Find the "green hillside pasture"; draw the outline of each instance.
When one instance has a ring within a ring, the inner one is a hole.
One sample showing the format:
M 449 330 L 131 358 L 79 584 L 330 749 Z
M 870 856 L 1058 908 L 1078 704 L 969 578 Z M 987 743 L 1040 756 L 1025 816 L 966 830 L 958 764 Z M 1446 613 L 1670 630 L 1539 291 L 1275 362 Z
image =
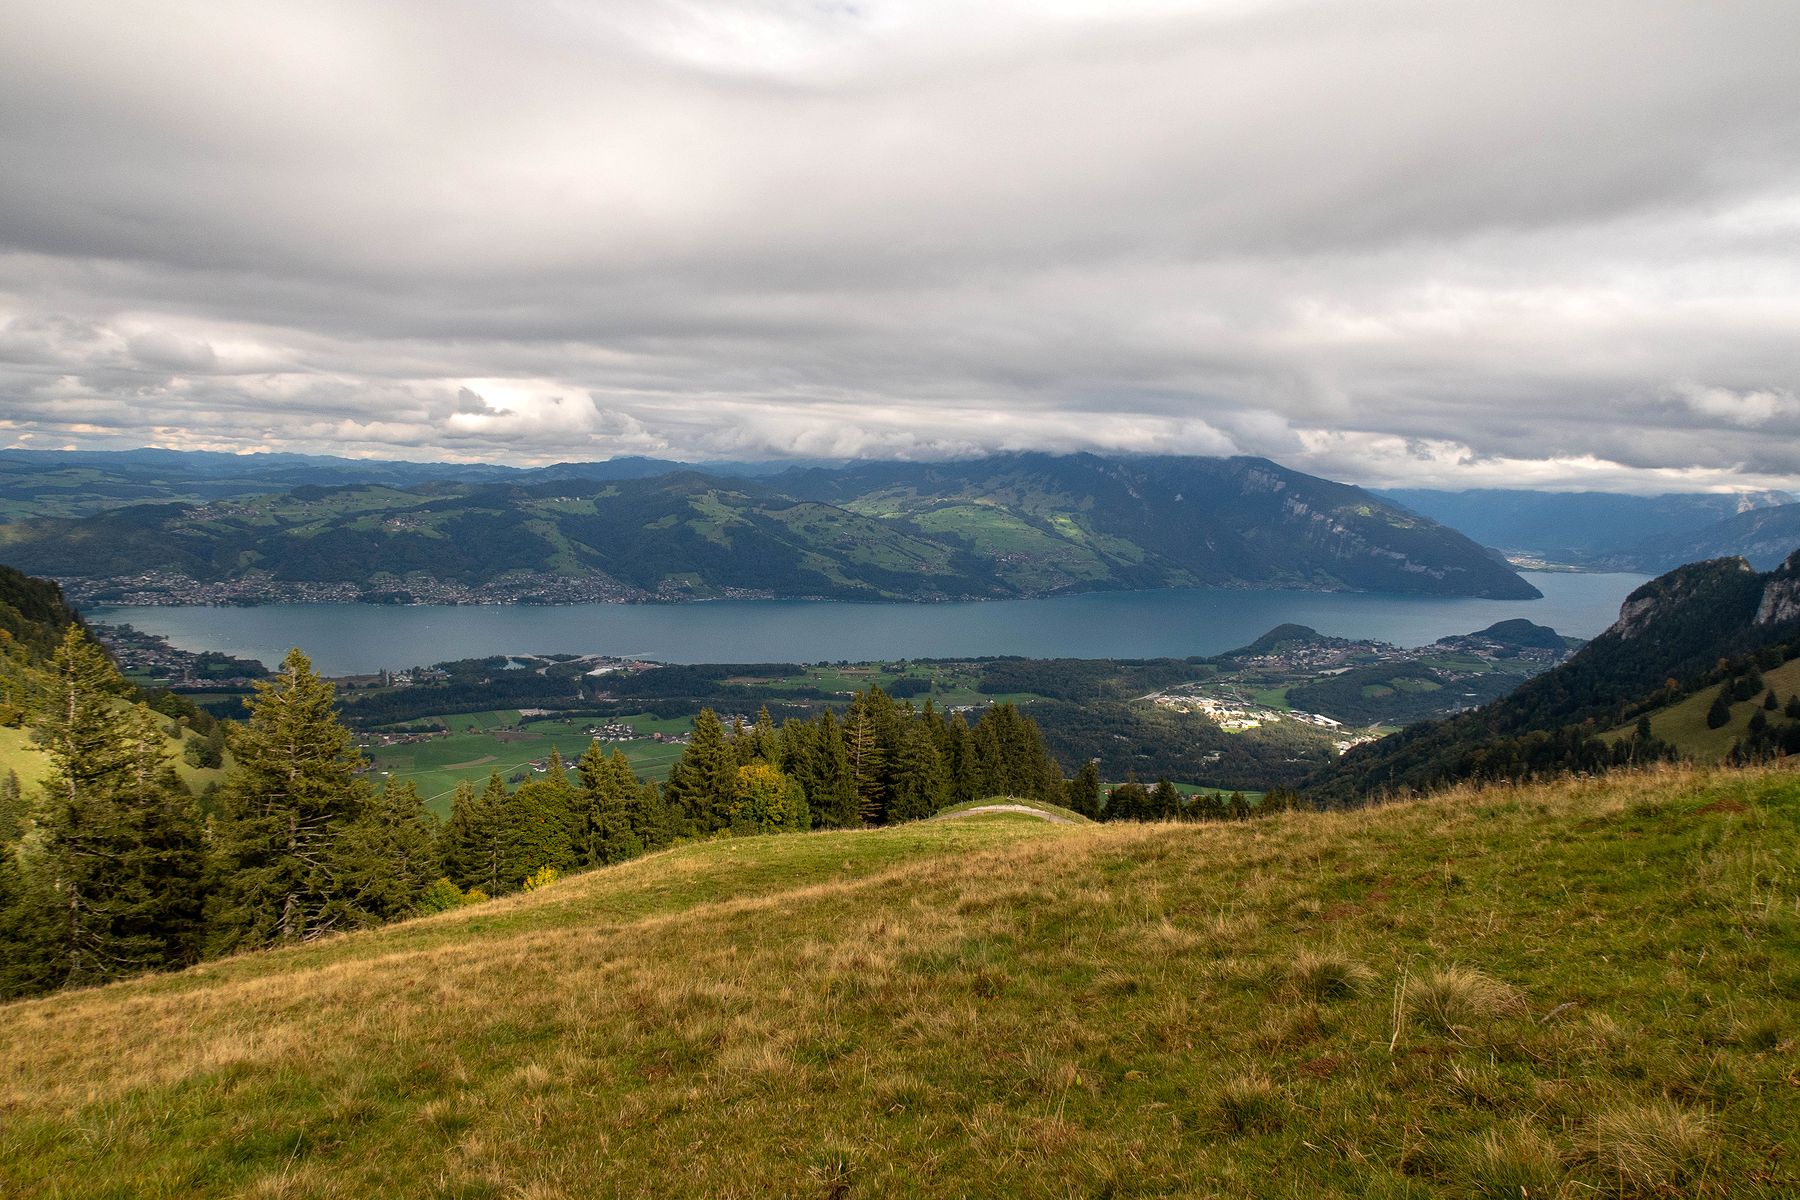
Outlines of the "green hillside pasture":
M 519 726 L 490 728 L 476 733 L 455 733 L 425 742 L 368 749 L 376 781 L 411 781 L 434 810 L 447 815 L 452 792 L 458 782 L 465 779 L 480 785 L 496 770 L 505 778 L 530 770 L 528 763 L 546 758 L 554 747 L 571 766 L 592 740 L 585 730 L 606 718 L 585 717 L 564 721 L 538 721 Z M 602 743 L 605 750 L 621 749 L 639 777 L 662 779 L 684 748 L 643 739 L 622 743 Z M 643 732 L 684 732 L 691 727 L 691 721 L 633 717 L 621 719 Z M 464 727 L 461 715 L 449 722 L 453 728 Z
M 0 776 L 9 770 L 16 774 L 22 785 L 29 786 L 44 778 L 49 770 L 49 758 L 31 741 L 30 730 L 24 728 L 0 727 Z
M 805 667 L 800 675 L 742 680 L 777 694 L 796 687 L 814 687 L 831 697 L 847 700 L 851 694 L 874 685 L 889 691 L 899 680 L 925 680 L 931 684 L 931 691 L 906 698 L 920 706 L 928 696 L 940 708 L 951 705 L 983 705 L 994 702 L 1026 703 L 1042 696 L 1027 692 L 992 695 L 978 691 L 984 675 L 979 665 L 960 662 L 905 662 L 888 664 L 874 663 L 843 665 L 821 664 Z
M 49 760 L 46 754 L 32 743 L 30 729 L 0 727 L 0 775 L 9 770 L 16 772 L 22 784 L 29 786 L 45 777 L 49 770 Z M 197 795 L 213 784 L 222 780 L 225 774 L 224 769 L 201 769 L 190 766 L 181 755 L 186 740 L 199 737 L 190 731 L 184 733 L 179 741 L 176 737 L 176 727 L 170 723 L 164 726 L 169 738 L 166 750 L 170 764 L 187 788 Z M 227 752 L 226 765 L 231 763 Z
M 377 931 L 6 1007 L 0 1015 L 0 1194 L 80 1197 L 1087 1196 L 1792 1196 L 1800 1185 L 1800 1089 L 1794 1086 L 1800 970 L 1800 782 L 1793 773 L 1665 771 L 1541 786 L 1464 791 L 1386 808 L 1218 825 L 1079 826 L 986 816 L 871 831 L 711 841 L 565 880 L 539 891 Z
M 1755 712 L 1759 711 L 1767 690 L 1773 687 L 1784 706 L 1790 696 L 1800 692 L 1800 658 L 1763 673 L 1765 688 L 1752 699 L 1732 704 L 1731 721 L 1717 729 L 1707 728 L 1706 714 L 1724 685 L 1707 688 L 1651 715 L 1652 734 L 1679 747 L 1683 753 L 1703 762 L 1712 763 L 1721 761 L 1735 743 L 1747 736 L 1749 723 Z M 1634 721 L 1602 735 L 1609 741 L 1634 736 Z M 1790 720 L 1779 710 L 1764 715 L 1778 728 Z

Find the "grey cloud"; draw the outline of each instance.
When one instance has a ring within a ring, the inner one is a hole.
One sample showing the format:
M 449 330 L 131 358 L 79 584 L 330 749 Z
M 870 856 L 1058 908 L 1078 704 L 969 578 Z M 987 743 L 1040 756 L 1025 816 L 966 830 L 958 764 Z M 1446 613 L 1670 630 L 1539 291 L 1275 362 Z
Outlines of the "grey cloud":
M 1670 0 L 1209 4 L 860 5 L 640 0 L 547 6 L 452 2 L 118 6 L 70 1 L 19 5 L 0 64 L 0 255 L 0 432 L 20 437 L 538 460 L 610 454 L 941 456 L 1020 447 L 1262 453 L 1351 480 L 1705 487 L 1800 479 L 1800 370 L 1791 351 L 1800 311 L 1800 116 L 1790 94 L 1800 13 L 1783 0 L 1702 6 Z

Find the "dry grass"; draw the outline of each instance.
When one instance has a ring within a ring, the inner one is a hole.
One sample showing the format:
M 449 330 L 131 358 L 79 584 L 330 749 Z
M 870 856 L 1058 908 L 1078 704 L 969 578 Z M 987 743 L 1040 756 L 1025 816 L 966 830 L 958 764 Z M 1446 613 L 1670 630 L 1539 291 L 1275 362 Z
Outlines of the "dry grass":
M 1711 1118 L 1703 1113 L 1685 1109 L 1667 1101 L 1654 1101 L 1620 1108 L 1600 1114 L 1593 1123 L 1594 1156 L 1602 1171 L 1616 1182 L 1618 1190 L 1625 1195 L 1677 1194 L 1703 1180 L 1715 1156 L 1716 1136 Z
M 1458 1038 L 1489 1028 L 1497 1022 L 1521 1014 L 1525 1008 L 1522 992 L 1476 969 L 1454 965 L 1417 977 L 1407 979 L 1402 987 L 1401 1002 L 1406 1019 L 1430 1033 Z
M 708 843 L 558 882 L 535 893 L 314 946 L 0 1008 L 0 1194 L 28 1196 L 797 1196 L 1182 1194 L 1362 1196 L 1666 1194 L 1780 1196 L 1799 1189 L 1800 1113 L 1790 1015 L 1800 988 L 1800 789 L 1790 774 L 1663 772 L 1548 787 L 1472 790 L 1365 813 L 1289 814 L 1243 825 L 1098 827 L 989 816 L 891 830 Z
M 1289 977 L 1299 994 L 1311 1000 L 1328 1002 L 1366 994 L 1376 982 L 1376 973 L 1364 963 L 1340 953 L 1301 950 L 1289 965 Z
M 1515 1119 L 1498 1124 L 1470 1142 L 1462 1156 L 1462 1167 L 1471 1193 L 1476 1196 L 1510 1200 L 1553 1197 L 1559 1194 L 1564 1176 L 1561 1150 L 1553 1139 L 1527 1120 Z

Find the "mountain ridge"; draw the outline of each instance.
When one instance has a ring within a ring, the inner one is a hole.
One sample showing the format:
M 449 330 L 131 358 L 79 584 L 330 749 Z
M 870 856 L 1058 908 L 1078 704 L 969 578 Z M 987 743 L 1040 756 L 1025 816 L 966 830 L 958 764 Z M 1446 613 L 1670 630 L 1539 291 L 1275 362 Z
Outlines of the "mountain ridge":
M 273 494 L 145 503 L 77 516 L 35 517 L 0 526 L 0 557 L 34 573 L 82 583 L 84 598 L 105 600 L 160 587 L 177 599 L 273 599 L 283 586 L 316 585 L 346 589 L 343 599 L 690 599 L 726 595 L 927 600 L 990 598 L 1177 586 L 1266 587 L 1535 598 L 1536 589 L 1463 535 L 1355 489 L 1254 458 L 1141 458 L 1018 454 L 945 464 L 866 464 L 840 468 L 797 468 L 766 479 L 726 478 L 688 469 L 615 480 L 551 477 L 297 485 Z M 246 581 L 263 585 L 260 594 L 219 590 Z

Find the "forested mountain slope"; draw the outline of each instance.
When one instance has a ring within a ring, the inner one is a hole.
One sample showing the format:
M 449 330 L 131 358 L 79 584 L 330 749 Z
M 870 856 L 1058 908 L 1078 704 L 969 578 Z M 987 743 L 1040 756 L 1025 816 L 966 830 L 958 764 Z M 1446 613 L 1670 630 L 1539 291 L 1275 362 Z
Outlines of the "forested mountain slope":
M 1591 492 L 1550 492 L 1516 489 L 1475 489 L 1459 491 L 1399 488 L 1381 490 L 1382 497 L 1462 532 L 1483 545 L 1563 563 L 1601 563 L 1615 556 L 1629 554 L 1651 539 L 1688 537 L 1736 515 L 1793 503 L 1795 498 L 1786 492 L 1684 493 L 1644 496 Z M 1721 546 L 1713 551 L 1662 561 L 1642 569 L 1659 572 L 1689 561 L 1745 553 L 1741 548 Z M 1766 565 L 1781 561 L 1785 552 Z M 1639 570 L 1633 565 L 1613 568 Z
M 1752 669 L 1759 660 L 1776 665 L 1800 652 L 1800 551 L 1778 569 L 1761 575 L 1740 559 L 1723 559 L 1686 565 L 1640 587 L 1626 599 L 1617 622 L 1563 664 L 1524 683 L 1510 695 L 1467 714 L 1414 726 L 1351 751 L 1308 783 L 1309 794 L 1325 803 L 1349 803 L 1388 791 L 1422 789 L 1465 778 L 1507 778 L 1536 772 L 1604 766 L 1611 748 L 1596 736 L 1723 677 Z
M 637 599 L 750 594 L 875 599 L 979 598 L 1170 586 L 1287 587 L 1531 598 L 1537 590 L 1469 539 L 1356 489 L 1288 470 L 1265 460 L 1012 455 L 952 464 L 887 464 L 795 471 L 767 480 L 728 479 L 684 471 L 637 479 L 394 483 L 294 487 L 279 493 L 190 504 L 147 504 L 74 517 L 38 517 L 0 526 L 0 558 L 38 574 L 82 581 L 93 598 L 235 581 L 264 580 L 273 599 L 282 584 L 331 584 L 399 598 L 426 586 L 490 587 L 510 580 L 516 599 L 529 599 L 555 579 L 592 580 L 596 598 Z
M 1758 507 L 1700 528 L 1659 533 L 1626 550 L 1595 560 L 1597 566 L 1640 571 L 1665 571 L 1683 563 L 1728 556 L 1741 556 L 1759 569 L 1771 569 L 1800 547 L 1800 504 L 1788 504 L 1772 507 Z

